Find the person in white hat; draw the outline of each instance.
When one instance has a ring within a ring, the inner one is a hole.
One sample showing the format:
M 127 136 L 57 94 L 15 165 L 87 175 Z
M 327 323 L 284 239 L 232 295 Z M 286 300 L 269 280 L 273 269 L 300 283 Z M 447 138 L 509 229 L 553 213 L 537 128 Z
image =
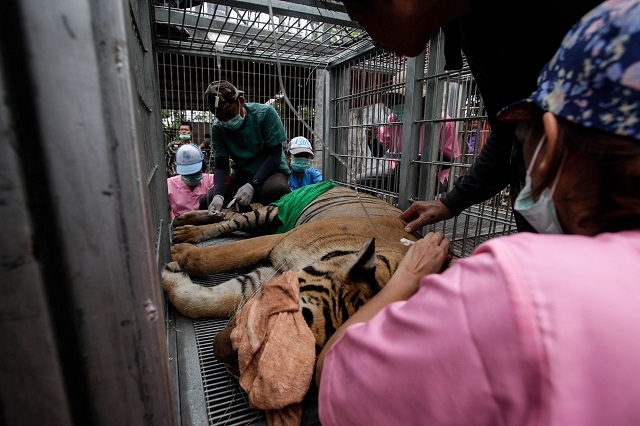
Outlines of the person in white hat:
M 199 147 L 194 144 L 188 143 L 180 147 L 176 153 L 176 168 L 178 175 L 171 177 L 167 179 L 168 195 L 172 220 L 182 213 L 198 209 L 202 197 L 206 196 L 208 190 L 214 186 L 214 174 L 202 173 L 204 156 Z
M 289 144 L 287 155 L 291 173 L 288 180 L 291 191 L 299 188 L 322 181 L 322 175 L 320 171 L 311 167 L 311 161 L 314 157 L 314 153 L 310 142 L 301 135 L 292 139 Z

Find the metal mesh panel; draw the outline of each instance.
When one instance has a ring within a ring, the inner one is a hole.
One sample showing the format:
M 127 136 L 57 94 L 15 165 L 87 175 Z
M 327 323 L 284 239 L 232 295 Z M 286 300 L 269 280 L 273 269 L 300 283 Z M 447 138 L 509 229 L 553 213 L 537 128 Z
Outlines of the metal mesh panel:
M 333 68 L 332 79 L 335 83 L 331 85 L 331 138 L 333 142 L 332 150 L 341 161 L 330 160 L 333 164 L 331 178 L 348 184 L 359 190 L 376 195 L 394 204 L 398 204 L 400 147 L 398 139 L 388 138 L 383 141 L 380 137 L 381 126 L 393 112 L 386 102 L 394 97 L 390 93 L 400 88 L 396 77 L 405 67 L 406 59 L 380 50 L 363 55 L 344 66 Z M 386 128 L 387 134 L 394 135 L 403 124 L 397 120 Z
M 296 113 L 308 123 L 312 123 L 315 111 L 315 98 L 316 82 L 314 68 L 307 66 L 281 65 L 284 87 L 295 112 L 286 105 L 280 84 L 276 64 L 220 57 L 220 68 L 216 67 L 219 59 L 199 56 L 170 53 L 158 53 L 158 72 L 161 84 L 160 96 L 162 112 L 164 141 L 165 145 L 177 139 L 180 122 L 185 121 L 192 123 L 192 141 L 198 144 L 204 143 L 214 117 L 207 109 L 204 102 L 204 93 L 210 82 L 221 79 L 230 81 L 244 92 L 244 101 L 270 104 L 276 109 L 283 123 L 288 141 L 296 136 L 303 136 L 310 140 L 313 146 L 316 143 L 311 133 L 296 116 Z M 205 154 L 207 166 L 205 171 L 210 172 L 212 168 L 210 153 L 206 149 Z M 168 157 L 167 164 L 172 160 Z M 169 175 L 172 168 L 168 167 Z
M 442 42 L 436 40 L 431 43 L 424 56 L 413 58 L 398 57 L 380 50 L 371 52 L 332 68 L 330 91 L 330 141 L 332 149 L 340 160 L 329 160 L 325 176 L 366 192 L 375 194 L 393 204 L 405 209 L 410 200 L 438 199 L 451 189 L 454 181 L 468 170 L 482 148 L 489 132 L 487 117 L 477 86 L 468 68 L 453 72 L 442 72 Z M 468 209 L 455 219 L 427 227 L 424 231 L 442 230 L 452 241 L 456 254 L 466 257 L 480 243 L 490 238 L 515 232 L 508 188 L 491 199 Z
M 419 199 L 436 199 L 442 196 L 453 187 L 454 181 L 466 173 L 482 149 L 490 131 L 485 108 L 477 86 L 467 65 L 460 71 L 444 72 L 443 39 L 442 35 L 431 44 L 432 50 L 429 55 L 433 68 L 425 67 L 422 75 L 417 75 L 416 79 L 430 93 L 422 99 L 422 111 L 413 122 L 425 131 L 421 133 L 419 156 L 417 162 L 421 185 L 417 192 Z M 509 187 L 488 200 L 466 209 L 456 218 L 426 227 L 428 231 L 443 231 L 451 241 L 456 254 L 460 256 L 467 256 L 481 243 L 491 238 L 516 232 L 515 224 L 509 200 Z M 460 154 L 454 158 L 448 158 L 441 146 L 449 129 L 453 129 L 454 138 L 453 143 L 457 145 Z M 449 178 L 443 182 L 438 173 L 449 168 Z M 431 186 L 425 187 L 424 182 L 429 182 Z
M 325 0 L 306 5 L 301 2 L 267 1 L 218 1 L 211 3 L 187 0 L 156 1 L 156 29 L 159 49 L 165 51 L 197 52 L 212 56 L 219 52 L 226 56 L 245 56 L 273 62 L 278 57 L 280 61 L 292 63 L 323 64 L 352 55 L 372 45 L 368 35 L 346 16 L 342 3 Z M 270 19 L 269 5 L 272 5 L 273 19 Z M 192 5 L 196 7 L 183 8 Z

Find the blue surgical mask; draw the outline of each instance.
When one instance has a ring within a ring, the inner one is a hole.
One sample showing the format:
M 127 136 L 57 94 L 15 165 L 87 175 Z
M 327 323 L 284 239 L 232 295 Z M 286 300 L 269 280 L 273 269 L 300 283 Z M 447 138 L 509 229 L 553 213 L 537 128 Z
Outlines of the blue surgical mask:
M 226 128 L 232 130 L 237 130 L 241 127 L 243 123 L 243 119 L 239 113 L 238 115 L 226 122 L 222 121 L 220 121 L 221 125 Z
M 202 174 L 200 171 L 199 173 L 190 175 L 181 175 L 181 180 L 186 184 L 190 186 L 197 186 L 198 184 L 202 179 Z
M 311 167 L 311 163 L 310 159 L 301 157 L 303 158 L 292 157 L 291 160 L 291 166 L 294 171 L 299 172 L 303 172 Z
M 189 140 L 191 139 L 191 135 L 185 134 L 180 134 L 179 137 L 180 140 Z
M 532 195 L 532 185 L 531 172 L 546 136 L 542 137 L 535 151 L 530 164 L 526 173 L 525 186 L 519 194 L 514 203 L 514 209 L 520 213 L 524 218 L 538 233 L 545 234 L 563 234 L 564 232 L 558 220 L 553 200 L 553 196 L 564 161 L 564 157 L 551 188 L 545 188 L 540 195 L 538 199 L 534 201 Z

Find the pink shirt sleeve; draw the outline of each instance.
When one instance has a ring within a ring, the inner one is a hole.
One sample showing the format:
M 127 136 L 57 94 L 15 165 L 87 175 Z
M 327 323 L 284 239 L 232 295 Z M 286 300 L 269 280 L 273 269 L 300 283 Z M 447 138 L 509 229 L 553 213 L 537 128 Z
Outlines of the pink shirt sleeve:
M 527 424 L 523 420 L 527 415 L 515 401 L 530 397 L 528 376 L 507 374 L 515 368 L 518 372 L 528 368 L 522 361 L 508 293 L 501 283 L 501 271 L 490 253 L 461 260 L 444 274 L 427 276 L 422 280 L 420 290 L 408 301 L 391 304 L 368 322 L 353 325 L 326 355 L 319 395 L 319 413 L 323 425 L 367 424 L 468 424 L 471 418 L 476 425 Z

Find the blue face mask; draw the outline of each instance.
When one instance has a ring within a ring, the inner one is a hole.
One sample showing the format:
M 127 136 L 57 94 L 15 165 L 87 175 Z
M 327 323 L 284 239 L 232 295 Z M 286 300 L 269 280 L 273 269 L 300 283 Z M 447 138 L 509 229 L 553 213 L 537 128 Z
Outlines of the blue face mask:
M 237 130 L 241 127 L 243 123 L 243 119 L 239 113 L 238 115 L 226 122 L 222 121 L 220 121 L 221 125 L 226 128 L 232 130 Z
M 202 174 L 200 171 L 199 173 L 190 175 L 181 175 L 181 180 L 186 184 L 189 186 L 197 186 L 198 184 L 202 179 Z
M 300 158 L 292 157 L 291 160 L 291 166 L 294 171 L 299 172 L 303 172 L 311 167 L 311 163 L 310 159 L 304 158 Z
M 190 140 L 191 136 L 192 135 L 184 134 L 180 134 L 179 137 L 180 140 Z
M 553 200 L 553 196 L 564 161 L 564 157 L 551 188 L 545 188 L 540 195 L 538 199 L 534 201 L 532 195 L 532 185 L 531 172 L 543 143 L 545 136 L 542 137 L 535 151 L 528 169 L 526 173 L 525 186 L 519 194 L 514 203 L 514 209 L 519 212 L 530 225 L 538 232 L 542 234 L 563 234 L 564 232 L 558 220 Z

